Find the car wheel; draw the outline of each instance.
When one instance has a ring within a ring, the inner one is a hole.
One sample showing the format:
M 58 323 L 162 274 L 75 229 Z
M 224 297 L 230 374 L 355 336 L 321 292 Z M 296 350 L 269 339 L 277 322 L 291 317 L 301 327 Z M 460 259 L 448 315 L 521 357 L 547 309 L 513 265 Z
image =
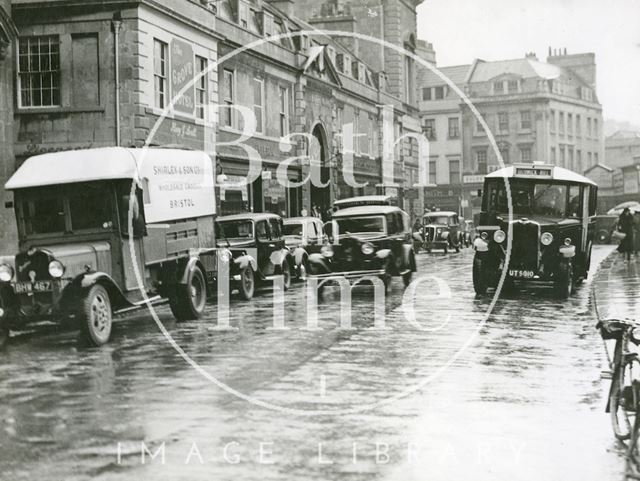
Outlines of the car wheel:
M 91 287 L 79 306 L 79 318 L 81 331 L 83 336 L 89 344 L 96 347 L 104 345 L 109 341 L 112 329 L 112 322 L 113 322 L 111 305 L 108 293 L 103 286 L 97 284 Z
M 283 286 L 285 291 L 289 289 L 291 284 L 291 270 L 288 262 L 286 258 L 282 261 L 281 268 L 281 273 L 283 276 Z
M 599 230 L 596 235 L 596 239 L 598 243 L 602 244 L 606 244 L 609 241 L 610 237 L 609 233 L 605 230 Z
M 574 287 L 573 270 L 572 263 L 568 261 L 562 261 L 558 270 L 557 279 L 555 284 L 557 293 L 561 299 L 566 299 L 572 294 Z
M 475 255 L 473 262 L 472 274 L 474 291 L 478 295 L 485 295 L 488 287 L 486 279 L 485 266 L 486 262 L 482 259 Z
M 253 269 L 250 264 L 248 265 L 240 271 L 240 280 L 238 284 L 238 288 L 240 297 L 245 300 L 249 300 L 253 297 L 255 290 L 255 277 Z
M 178 322 L 198 319 L 202 317 L 204 313 L 206 305 L 206 284 L 204 276 L 200 268 L 196 266 L 193 271 L 187 285 L 178 285 L 174 295 L 170 297 L 169 302 L 171 311 Z

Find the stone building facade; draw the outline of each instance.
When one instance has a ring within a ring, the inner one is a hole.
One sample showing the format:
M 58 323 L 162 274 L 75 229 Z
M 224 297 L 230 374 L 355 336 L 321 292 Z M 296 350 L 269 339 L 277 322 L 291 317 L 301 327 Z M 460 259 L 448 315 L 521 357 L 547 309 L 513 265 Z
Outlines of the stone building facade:
M 466 93 L 480 113 L 495 138 L 502 160 L 506 164 L 517 162 L 547 162 L 582 173 L 604 157 L 602 109 L 596 94 L 596 67 L 594 54 L 568 54 L 564 51 L 550 50 L 546 63 L 539 61 L 533 53 L 522 59 L 486 62 L 478 59 L 473 63 L 465 80 Z M 464 199 L 468 205 L 465 217 L 479 212 L 479 199 L 476 194 L 481 186 L 481 176 L 500 167 L 500 160 L 492 147 L 482 125 L 466 104 L 461 104 L 461 128 L 463 151 L 463 167 Z
M 15 59 L 15 43 L 17 39 L 17 31 L 11 18 L 11 2 L 7 0 L 0 0 L 0 185 L 3 185 L 15 169 L 15 163 L 13 151 L 13 75 Z M 11 247 L 17 244 L 16 232 L 13 211 L 10 207 L 12 200 L 11 195 L 5 192 L 0 187 L 0 247 Z

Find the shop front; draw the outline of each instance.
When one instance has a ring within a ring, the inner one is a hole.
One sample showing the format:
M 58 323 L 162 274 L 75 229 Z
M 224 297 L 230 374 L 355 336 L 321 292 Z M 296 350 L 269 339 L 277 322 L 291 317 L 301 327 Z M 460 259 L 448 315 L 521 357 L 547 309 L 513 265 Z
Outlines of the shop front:
M 218 177 L 219 199 L 219 211 L 222 216 L 244 212 L 270 212 L 286 217 L 299 216 L 301 211 L 301 187 L 296 186 L 302 179 L 300 163 L 294 162 L 286 168 L 286 178 L 289 182 L 282 182 L 278 177 L 278 167 L 293 154 L 280 152 L 278 141 L 256 137 L 248 139 L 244 145 L 232 144 L 237 138 L 237 134 L 223 131 L 218 131 L 216 153 L 220 167 L 220 173 Z M 258 159 L 254 161 L 254 167 L 250 169 L 249 155 L 245 146 L 258 154 Z

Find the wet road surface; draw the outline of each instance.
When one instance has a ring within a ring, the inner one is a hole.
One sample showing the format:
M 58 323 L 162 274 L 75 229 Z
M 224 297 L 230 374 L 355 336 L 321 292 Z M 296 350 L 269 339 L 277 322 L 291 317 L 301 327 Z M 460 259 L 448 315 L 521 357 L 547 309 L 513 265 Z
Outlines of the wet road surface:
M 458 480 L 462 479 L 583 480 L 622 479 L 623 461 L 604 410 L 607 382 L 599 377 L 606 358 L 595 325 L 589 280 L 567 301 L 559 301 L 550 290 L 528 290 L 499 300 L 488 318 L 492 298 L 476 299 L 470 281 L 471 250 L 456 254 L 419 254 L 418 273 L 425 278 L 416 290 L 414 324 L 404 316 L 402 282 L 396 279 L 385 303 L 385 329 L 375 329 L 371 287 L 354 290 L 352 329 L 339 329 L 339 291 L 330 288 L 320 305 L 317 330 L 307 328 L 305 288 L 297 284 L 285 295 L 284 329 L 274 329 L 271 290 L 264 290 L 248 304 L 234 299 L 231 304 L 231 330 L 216 330 L 214 305 L 207 320 L 176 325 L 166 306 L 158 308 L 159 320 L 200 371 L 191 366 L 174 349 L 146 312 L 124 318 L 115 325 L 113 342 L 99 350 L 79 347 L 74 333 L 26 335 L 14 338 L 0 359 L 0 479 L 195 480 Z M 599 246 L 594 252 L 594 269 L 612 248 Z

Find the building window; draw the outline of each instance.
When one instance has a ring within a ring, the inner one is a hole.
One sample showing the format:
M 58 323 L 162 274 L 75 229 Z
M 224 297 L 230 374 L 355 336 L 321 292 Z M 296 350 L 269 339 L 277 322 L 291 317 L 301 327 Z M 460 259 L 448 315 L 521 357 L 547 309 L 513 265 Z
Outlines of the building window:
M 575 127 L 576 135 L 577 137 L 581 137 L 582 130 L 581 125 L 581 120 L 582 120 L 580 115 L 576 115 L 575 122 Z
M 562 147 L 559 147 L 560 157 L 560 161 L 559 165 L 562 167 L 565 167 L 566 165 L 565 151 L 565 147 L 564 146 L 560 146 Z
M 590 137 L 592 136 L 592 123 L 591 118 L 587 118 L 587 136 Z
M 167 104 L 167 72 L 168 68 L 167 61 L 167 44 L 159 40 L 155 39 L 154 42 L 154 80 L 155 102 L 155 107 L 164 109 Z
M 520 150 L 520 157 L 522 162 L 525 163 L 531 163 L 532 161 L 532 151 L 530 147 L 521 147 Z
M 487 154 L 486 150 L 478 150 L 480 151 L 476 151 L 476 156 L 477 172 L 480 174 L 486 174 L 487 172 Z
M 428 101 L 432 100 L 432 90 L 430 87 L 426 87 L 422 89 L 422 99 L 426 101 Z
M 509 120 L 508 113 L 506 112 L 499 112 L 498 115 L 499 132 L 508 132 L 509 130 Z
M 368 146 L 368 155 L 375 157 L 374 135 L 376 131 L 375 124 L 373 117 L 370 113 L 368 119 L 368 127 L 369 127 L 367 136 Z
M 560 134 L 564 134 L 565 132 L 565 119 L 564 114 L 565 113 L 561 112 L 559 114 L 559 132 Z
M 509 164 L 510 162 L 510 152 L 508 147 L 501 147 L 499 151 L 502 158 L 503 163 L 505 164 Z
M 567 131 L 569 136 L 573 136 L 573 115 L 570 113 L 568 113 L 567 116 Z
M 435 119 L 425 119 L 424 122 L 424 133 L 428 140 L 436 140 L 436 136 Z
M 476 134 L 480 134 L 484 133 L 484 128 L 479 118 L 476 118 L 475 127 L 475 132 Z
M 458 184 L 461 182 L 460 169 L 460 159 L 453 159 L 449 161 L 449 184 Z
M 531 117 L 531 111 L 527 110 L 528 111 L 522 111 L 521 114 L 521 129 L 526 130 L 530 130 L 532 126 Z
M 288 89 L 281 87 L 279 89 L 279 105 L 280 111 L 279 115 L 280 127 L 280 136 L 282 137 L 288 135 L 289 125 L 289 116 L 288 114 L 289 110 L 289 106 Z
M 508 81 L 508 92 L 509 94 L 518 92 L 518 81 L 516 80 L 510 80 L 512 81 Z
M 578 170 L 575 168 L 574 161 L 574 152 L 573 147 L 569 146 L 568 149 L 568 168 L 571 170 Z
M 581 173 L 585 170 L 583 165 L 582 164 L 582 151 L 578 149 L 577 151 L 576 149 L 576 159 L 577 169 L 579 173 Z
M 448 135 L 449 139 L 455 139 L 459 138 L 459 121 L 458 117 L 453 117 L 455 118 L 449 118 L 448 121 Z
M 443 99 L 444 97 L 444 89 L 446 89 L 442 86 L 438 87 L 435 87 L 435 99 L 438 100 Z
M 590 152 L 589 151 L 587 155 L 588 162 L 588 166 L 589 168 L 592 164 L 592 153 Z
M 264 133 L 264 81 L 260 79 L 254 78 L 253 81 L 253 110 L 256 120 L 256 133 Z
M 555 147 L 551 147 L 550 152 L 551 156 L 551 160 L 550 158 L 552 164 L 555 165 L 557 160 L 556 153 L 556 149 Z
M 494 94 L 503 94 L 504 92 L 504 85 L 503 81 L 496 81 L 498 82 L 494 82 L 493 85 Z
M 597 119 L 593 119 L 593 137 L 597 138 L 599 136 L 598 131 L 598 121 Z
M 224 69 L 223 74 L 223 84 L 222 88 L 223 106 L 222 118 L 221 121 L 224 126 L 233 127 L 234 125 L 233 119 L 234 117 L 233 107 L 234 99 L 234 71 Z
M 550 130 L 553 134 L 556 130 L 556 112 L 553 110 L 551 110 L 550 113 Z
M 597 165 L 599 162 L 598 153 L 596 152 L 593 157 L 594 165 Z
M 60 73 L 59 40 L 58 36 L 39 36 L 19 39 L 19 51 L 18 74 L 20 107 L 47 107 L 60 105 Z
M 432 157 L 430 158 L 429 159 L 429 167 L 428 171 L 429 177 L 429 181 L 428 181 L 430 185 L 436 185 L 437 181 L 437 157 Z
M 356 154 L 360 154 L 361 152 L 360 138 L 357 136 L 360 132 L 360 113 L 356 110 L 354 114 L 353 140 L 354 149 Z
M 208 75 L 207 71 L 208 63 L 206 58 L 196 56 L 196 65 L 199 69 L 201 75 L 198 79 L 195 86 L 196 98 L 196 114 L 197 118 L 204 119 L 205 117 L 205 111 L 207 103 L 207 96 Z

